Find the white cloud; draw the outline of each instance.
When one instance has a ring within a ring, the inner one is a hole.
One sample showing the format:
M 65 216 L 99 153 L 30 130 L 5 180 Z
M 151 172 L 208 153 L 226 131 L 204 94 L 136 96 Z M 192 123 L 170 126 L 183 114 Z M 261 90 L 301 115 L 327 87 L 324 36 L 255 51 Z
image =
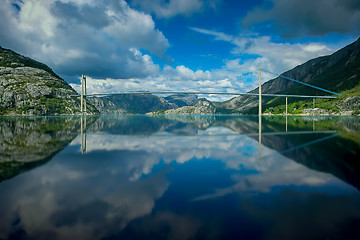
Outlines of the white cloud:
M 245 35 L 235 36 L 216 31 L 191 27 L 192 30 L 206 35 L 213 36 L 215 40 L 228 42 L 235 46 L 233 47 L 232 54 L 237 58 L 226 61 L 226 67 L 222 70 L 227 72 L 232 71 L 239 75 L 243 75 L 257 73 L 258 68 L 260 67 L 279 74 L 285 71 L 293 68 L 313 58 L 330 54 L 334 51 L 330 49 L 325 45 L 318 43 L 309 43 L 303 44 L 297 43 L 293 44 L 289 43 L 279 43 L 275 42 L 268 36 L 253 36 Z M 264 74 L 262 76 L 264 81 L 274 78 L 274 75 Z
M 245 92 L 252 89 L 253 85 L 249 84 L 245 85 L 243 82 L 239 81 L 237 73 L 224 70 L 204 71 L 200 70 L 194 71 L 182 65 L 178 66 L 174 68 L 170 66 L 166 65 L 162 71 L 147 77 L 143 78 L 115 79 L 108 78 L 106 79 L 99 79 L 87 77 L 87 90 L 88 94 L 103 93 L 111 93 L 135 91 L 148 91 L 152 92 L 157 91 L 182 91 L 195 92 L 199 91 L 206 92 L 226 92 L 230 93 L 237 92 Z M 234 96 L 229 95 L 200 95 L 200 97 L 205 97 L 212 101 L 224 101 Z M 69 84 L 78 92 L 80 92 L 80 82 Z
M 0 6 L 0 42 L 3 47 L 10 48 L 20 53 L 31 57 L 50 65 L 58 74 L 70 76 L 79 75 L 86 73 L 94 77 L 111 77 L 116 78 L 145 77 L 159 71 L 159 66 L 153 63 L 150 55 L 141 53 L 139 49 L 144 49 L 160 57 L 165 57 L 165 53 L 169 45 L 168 41 L 162 33 L 156 29 L 155 24 L 151 16 L 130 8 L 124 0 L 98 1 L 79 1 L 65 0 L 67 1 L 29 0 L 25 1 L 5 0 Z M 13 3 L 17 4 L 18 8 L 14 7 Z

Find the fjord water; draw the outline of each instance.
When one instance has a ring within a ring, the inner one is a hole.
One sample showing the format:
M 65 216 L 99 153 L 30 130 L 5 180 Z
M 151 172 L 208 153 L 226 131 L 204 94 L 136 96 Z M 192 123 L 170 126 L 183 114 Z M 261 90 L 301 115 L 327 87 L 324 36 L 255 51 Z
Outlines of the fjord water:
M 138 115 L 105 115 L 85 118 L 76 117 L 0 118 L 0 124 L 0 197 L 0 239 L 359 239 L 360 209 L 360 117 L 279 117 L 209 116 L 189 115 L 185 116 L 167 115 L 156 116 Z

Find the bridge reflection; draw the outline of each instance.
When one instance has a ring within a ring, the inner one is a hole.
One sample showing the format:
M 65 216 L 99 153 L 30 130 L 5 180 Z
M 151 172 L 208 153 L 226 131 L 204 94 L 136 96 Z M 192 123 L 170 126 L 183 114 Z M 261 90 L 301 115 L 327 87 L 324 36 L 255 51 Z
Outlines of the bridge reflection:
M 321 138 L 303 143 L 296 146 L 292 146 L 286 149 L 279 151 L 281 153 L 287 153 L 291 151 L 306 147 L 310 145 L 324 141 L 338 136 L 339 135 L 336 130 L 321 130 L 315 131 L 315 119 L 313 119 L 312 130 L 300 131 L 288 131 L 288 116 L 285 117 L 285 127 L 284 131 L 263 132 L 262 120 L 263 116 L 258 116 L 258 132 L 240 133 L 233 131 L 231 133 L 221 134 L 196 134 L 197 137 L 203 137 L 226 136 L 236 136 L 245 135 L 251 137 L 258 137 L 258 148 L 259 162 L 263 158 L 261 149 L 262 147 L 262 136 L 278 136 L 295 135 L 318 134 L 332 134 L 329 136 L 321 137 Z M 86 153 L 87 128 L 87 115 L 81 117 L 81 149 L 82 155 Z M 152 137 L 179 137 L 179 135 L 152 135 Z M 181 137 L 193 137 L 193 135 L 187 136 L 182 134 Z

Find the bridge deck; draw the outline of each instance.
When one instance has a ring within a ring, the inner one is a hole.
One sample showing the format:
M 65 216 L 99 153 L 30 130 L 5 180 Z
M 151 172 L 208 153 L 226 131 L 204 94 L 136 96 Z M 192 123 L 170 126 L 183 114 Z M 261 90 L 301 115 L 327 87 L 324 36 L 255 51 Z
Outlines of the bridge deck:
M 239 96 L 259 96 L 259 94 L 257 93 L 250 93 L 218 92 L 193 92 L 173 91 L 134 91 L 130 92 L 110 93 L 91 94 L 83 95 L 87 97 L 105 96 L 114 95 L 135 94 L 185 94 L 204 95 L 218 95 Z M 286 97 L 307 98 L 317 98 L 334 99 L 338 97 L 334 96 L 320 96 L 298 95 L 276 94 L 261 94 L 262 96 L 269 97 Z M 72 96 L 81 96 L 79 95 L 69 95 Z

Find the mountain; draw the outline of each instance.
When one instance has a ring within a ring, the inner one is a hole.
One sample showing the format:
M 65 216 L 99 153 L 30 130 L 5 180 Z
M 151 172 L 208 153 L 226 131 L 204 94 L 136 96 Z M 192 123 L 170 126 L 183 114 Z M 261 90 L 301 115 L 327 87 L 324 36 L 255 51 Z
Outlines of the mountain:
M 316 58 L 308 61 L 282 74 L 281 75 L 336 92 L 342 95 L 337 100 L 316 100 L 320 107 L 328 107 L 335 112 L 348 110 L 353 111 L 357 111 L 360 106 L 360 38 L 357 41 L 337 51 L 331 55 Z M 262 84 L 262 93 L 273 94 L 290 94 L 313 95 L 331 95 L 329 94 L 280 77 L 278 77 Z M 258 97 L 254 97 L 240 96 L 220 104 L 219 109 L 220 112 L 243 113 L 249 113 L 256 114 L 258 110 Z M 285 104 L 284 98 L 275 98 L 263 97 L 263 110 L 265 111 L 270 108 Z M 289 106 L 290 111 L 296 108 L 294 103 L 300 100 L 296 98 L 289 98 L 289 104 L 294 104 L 294 106 Z M 308 107 L 312 106 L 312 99 L 306 100 L 301 99 L 304 107 Z M 249 92 L 252 93 L 258 93 L 258 88 Z M 311 104 L 306 104 L 310 102 L 311 100 Z
M 191 94 L 176 94 L 174 95 L 170 95 L 172 96 L 165 97 L 165 101 L 166 99 L 169 103 L 173 103 L 175 104 L 179 107 L 187 106 L 191 105 L 198 99 L 197 95 Z
M 0 47 L 0 115 L 58 115 L 62 114 L 67 115 L 80 114 L 80 99 L 74 89 L 44 64 L 18 54 L 11 50 Z M 88 103 L 87 108 L 89 114 L 99 113 L 95 107 Z
M 127 114 L 128 112 L 124 109 L 121 108 L 111 101 L 111 98 L 107 97 L 92 97 L 87 99 L 96 107 L 96 109 L 102 114 L 109 114 L 113 113 L 122 114 Z
M 153 95 L 149 93 L 142 93 L 140 94 L 120 94 L 107 96 L 96 99 L 96 98 L 93 99 L 89 98 L 89 100 L 93 102 L 97 107 L 99 107 L 101 112 L 112 112 L 121 111 L 129 113 L 133 113 L 144 114 L 149 112 L 158 111 L 163 111 L 174 108 L 178 107 L 176 104 L 168 102 L 164 98 Z M 98 106 L 104 104 L 104 109 Z
M 193 104 L 197 100 L 197 96 L 193 94 L 177 94 L 166 97 L 165 98 L 153 95 L 149 93 L 143 94 L 123 94 L 113 95 L 102 97 L 88 98 L 101 113 L 118 113 L 122 114 L 127 113 L 135 113 L 142 114 L 152 112 L 163 112 L 170 109 L 175 109 L 180 107 L 187 106 Z
M 211 102 L 204 98 L 200 98 L 194 103 L 190 106 L 185 106 L 180 108 L 174 109 L 172 109 L 165 111 L 165 114 L 215 114 L 216 110 L 216 108 Z

